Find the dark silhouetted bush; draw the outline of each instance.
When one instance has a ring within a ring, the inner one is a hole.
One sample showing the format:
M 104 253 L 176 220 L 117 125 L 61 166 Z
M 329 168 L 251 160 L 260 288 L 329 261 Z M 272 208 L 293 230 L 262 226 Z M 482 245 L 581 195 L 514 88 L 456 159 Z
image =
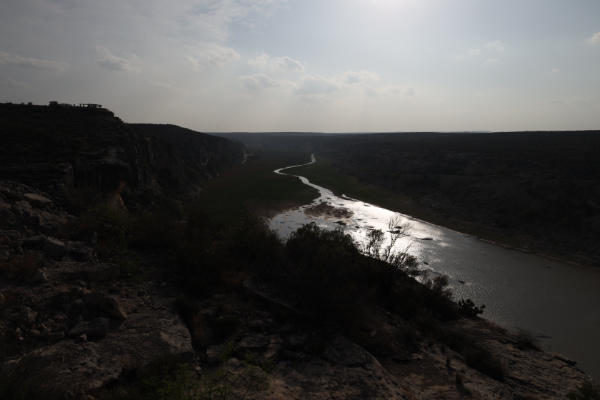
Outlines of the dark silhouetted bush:
M 460 314 L 467 317 L 472 318 L 476 317 L 484 312 L 485 305 L 481 305 L 480 307 L 475 306 L 475 303 L 470 299 L 461 299 L 458 301 L 459 311 Z

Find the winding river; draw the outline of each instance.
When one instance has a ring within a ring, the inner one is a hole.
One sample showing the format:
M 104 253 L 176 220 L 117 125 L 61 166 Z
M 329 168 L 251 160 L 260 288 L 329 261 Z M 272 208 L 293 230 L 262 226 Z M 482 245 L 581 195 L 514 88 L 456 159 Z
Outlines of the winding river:
M 344 196 L 335 196 L 330 190 L 311 183 L 304 177 L 298 176 L 302 182 L 319 190 L 320 196 L 311 204 L 276 215 L 270 221 L 270 227 L 285 239 L 301 225 L 312 222 L 322 227 L 330 229 L 341 227 L 359 242 L 363 242 L 370 229 L 387 231 L 390 218 L 396 216 L 402 224 L 408 223 L 408 234 L 396 243 L 396 248 L 414 255 L 419 260 L 419 268 L 432 276 L 439 274 L 447 275 L 456 299 L 471 298 L 477 305 L 486 304 L 484 317 L 510 329 L 523 328 L 535 334 L 544 348 L 576 360 L 580 368 L 600 381 L 600 269 L 587 268 L 569 264 L 535 255 L 507 249 L 452 230 L 441 227 Z M 321 203 L 351 211 L 351 216 L 342 217 L 306 215 L 305 210 Z M 283 170 L 299 166 L 292 166 L 273 171 L 281 175 Z M 311 163 L 316 162 L 313 155 Z

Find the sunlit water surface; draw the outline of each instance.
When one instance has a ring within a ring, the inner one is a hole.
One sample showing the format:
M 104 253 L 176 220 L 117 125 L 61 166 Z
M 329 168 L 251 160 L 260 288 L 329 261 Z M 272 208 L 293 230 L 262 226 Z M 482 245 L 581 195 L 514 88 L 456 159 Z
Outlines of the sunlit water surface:
M 448 229 L 437 226 L 369 204 L 342 196 L 336 196 L 329 190 L 311 183 L 306 178 L 298 176 L 302 182 L 319 190 L 321 196 L 311 204 L 277 215 L 270 220 L 270 227 L 285 239 L 300 226 L 312 222 L 323 228 L 333 229 L 341 227 L 360 243 L 364 242 L 367 233 L 372 229 L 388 230 L 388 222 L 392 216 L 400 217 L 400 222 L 409 224 L 408 235 L 397 242 L 396 248 L 414 255 L 419 262 L 419 268 L 432 276 L 439 274 L 447 275 L 456 299 L 471 298 L 477 305 L 486 304 L 484 317 L 510 329 L 518 327 L 529 330 L 539 337 L 543 347 L 578 361 L 578 366 L 596 379 L 600 379 L 600 270 L 577 266 L 514 250 L 509 250 Z M 353 211 L 353 217 L 346 219 L 330 219 L 305 215 L 304 209 L 322 202 Z M 279 173 L 292 166 L 274 171 Z

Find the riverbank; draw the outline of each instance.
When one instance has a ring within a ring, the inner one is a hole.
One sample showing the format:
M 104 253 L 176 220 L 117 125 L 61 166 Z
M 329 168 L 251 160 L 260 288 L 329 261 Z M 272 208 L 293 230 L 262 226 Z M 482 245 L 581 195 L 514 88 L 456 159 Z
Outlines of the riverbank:
M 310 156 L 306 153 L 288 152 L 283 151 L 277 152 L 262 151 L 257 153 L 243 164 L 237 165 L 222 172 L 219 177 L 206 183 L 203 187 L 197 202 L 207 213 L 226 223 L 234 223 L 249 212 L 268 218 L 283 211 L 309 203 L 319 195 L 317 191 L 303 184 L 296 178 L 288 176 L 274 174 L 273 170 L 288 165 L 301 164 Z
M 401 213 L 434 225 L 444 227 L 505 248 L 534 254 L 578 266 L 597 268 L 596 265 L 552 252 L 552 249 L 545 247 L 535 247 L 535 243 L 531 243 L 530 239 L 523 236 L 509 235 L 496 228 L 485 227 L 440 214 L 430 207 L 424 206 L 408 196 L 390 191 L 380 186 L 365 183 L 354 177 L 340 172 L 333 164 L 332 159 L 316 156 L 317 163 L 285 170 L 289 173 L 304 176 L 311 182 L 329 189 L 335 194 L 339 196 L 343 194 L 395 212 Z

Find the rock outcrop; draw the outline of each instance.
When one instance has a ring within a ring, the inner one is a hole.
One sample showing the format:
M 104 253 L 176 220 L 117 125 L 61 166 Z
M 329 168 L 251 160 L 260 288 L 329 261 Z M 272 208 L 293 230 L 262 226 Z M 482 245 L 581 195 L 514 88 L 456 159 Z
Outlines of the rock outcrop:
M 66 204 L 83 195 L 116 196 L 126 188 L 135 192 L 149 191 L 155 193 L 163 190 L 182 193 L 191 188 L 201 180 L 216 176 L 224 168 L 243 161 L 243 146 L 235 142 L 169 125 L 170 130 L 185 131 L 185 139 L 183 143 L 181 136 L 166 134 L 161 130 L 144 129 L 144 135 L 132 124 L 125 124 L 111 112 L 95 111 L 89 108 L 32 106 L 0 104 L 0 117 L 3 122 L 0 138 L 3 144 L 0 150 L 0 179 L 19 181 L 47 192 Z
M 69 241 L 68 233 L 58 231 L 75 218 L 51 200 L 51 195 L 19 183 L 0 181 L 0 214 L 11 217 L 0 220 L 0 349 L 12 359 L 23 358 L 23 351 L 44 360 L 47 373 L 52 375 L 55 385 L 76 395 L 78 391 L 98 388 L 119 377 L 123 370 L 135 365 L 144 365 L 161 354 L 178 354 L 193 363 L 197 362 L 188 329 L 173 306 L 173 298 L 156 282 L 123 281 L 119 265 L 97 262 L 95 243 Z M 35 213 L 44 215 L 44 224 L 32 224 L 30 216 Z M 51 232 L 60 237 L 48 236 L 40 231 Z

